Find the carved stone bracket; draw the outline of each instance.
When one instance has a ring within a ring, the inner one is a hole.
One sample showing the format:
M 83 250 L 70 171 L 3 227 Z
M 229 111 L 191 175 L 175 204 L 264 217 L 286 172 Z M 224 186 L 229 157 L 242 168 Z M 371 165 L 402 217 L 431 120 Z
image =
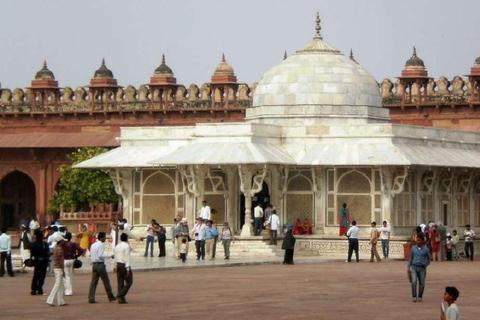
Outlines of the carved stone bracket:
M 215 176 L 211 174 L 211 172 L 210 167 L 206 168 L 206 175 L 210 181 L 212 185 L 213 190 L 216 194 L 222 192 L 224 196 L 224 198 L 228 198 L 228 190 L 222 176 Z
M 474 179 L 473 174 L 470 173 L 466 173 L 459 176 L 457 184 L 458 185 L 457 190 L 457 196 L 465 196 L 469 194 L 470 188 L 471 183 L 472 185 L 473 177 Z
M 131 187 L 131 183 L 132 175 L 131 171 L 127 170 L 123 170 L 118 169 L 114 170 L 110 170 L 109 172 L 114 184 L 115 192 L 120 195 L 125 199 L 128 195 L 129 190 L 130 191 Z
M 422 190 L 426 189 L 427 191 L 425 192 L 429 194 L 433 193 L 433 188 L 437 173 L 437 170 L 433 170 L 425 174 L 422 178 L 421 184 L 422 188 Z
M 380 168 L 381 187 L 382 193 L 386 194 L 392 197 L 403 192 L 406 179 L 408 175 L 408 167 L 404 165 L 403 172 L 400 172 L 393 167 L 384 166 Z
M 439 192 L 444 193 L 451 193 L 451 189 L 454 178 L 454 173 L 451 171 L 447 171 L 449 172 L 446 172 L 440 176 L 439 187 Z
M 312 178 L 313 183 L 312 186 L 313 192 L 318 196 L 320 195 L 322 188 L 322 184 L 324 177 L 325 171 L 323 167 L 313 167 L 311 168 Z
M 267 173 L 267 165 L 264 165 L 261 172 L 254 175 L 255 168 L 250 165 L 238 165 L 239 176 L 241 185 L 240 186 L 241 192 L 252 197 L 257 193 L 261 191 L 263 187 L 263 182 L 265 177 Z M 253 182 L 251 181 L 253 176 Z
M 191 165 L 188 165 L 190 166 L 185 166 L 180 168 L 180 172 L 182 177 L 182 181 L 188 193 L 192 194 L 196 197 L 201 195 L 203 190 L 200 183 L 205 177 L 207 169 Z
M 281 199 L 284 195 L 288 190 L 289 171 L 289 167 L 283 167 L 283 174 L 281 174 L 281 169 L 280 172 L 281 175 L 279 187 L 282 189 L 278 191 Z

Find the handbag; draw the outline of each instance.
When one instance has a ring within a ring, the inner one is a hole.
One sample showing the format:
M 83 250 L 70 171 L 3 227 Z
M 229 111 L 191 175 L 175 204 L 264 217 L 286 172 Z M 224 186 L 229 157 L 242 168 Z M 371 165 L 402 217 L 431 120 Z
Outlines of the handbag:
M 30 258 L 28 259 L 27 259 L 24 261 L 25 267 L 33 267 L 34 265 L 34 260 Z
M 82 261 L 77 259 L 76 257 L 75 260 L 73 264 L 74 269 L 78 269 L 82 267 L 83 264 Z

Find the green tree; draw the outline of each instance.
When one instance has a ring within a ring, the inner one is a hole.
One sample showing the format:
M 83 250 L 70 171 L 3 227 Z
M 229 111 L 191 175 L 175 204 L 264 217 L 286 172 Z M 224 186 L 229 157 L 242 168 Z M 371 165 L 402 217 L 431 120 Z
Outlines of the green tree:
M 60 179 L 58 188 L 54 195 L 49 201 L 49 205 L 48 212 L 52 214 L 59 214 L 61 204 L 68 210 L 73 204 L 76 208 L 80 208 L 86 204 L 91 207 L 100 203 L 116 203 L 119 199 L 118 193 L 116 194 L 112 180 L 107 170 L 93 169 L 81 169 L 73 168 L 72 166 L 81 162 L 108 151 L 108 149 L 99 147 L 87 147 L 79 149 L 71 154 L 67 155 L 67 159 L 71 161 L 73 165 L 62 165 L 59 169 L 62 175 Z

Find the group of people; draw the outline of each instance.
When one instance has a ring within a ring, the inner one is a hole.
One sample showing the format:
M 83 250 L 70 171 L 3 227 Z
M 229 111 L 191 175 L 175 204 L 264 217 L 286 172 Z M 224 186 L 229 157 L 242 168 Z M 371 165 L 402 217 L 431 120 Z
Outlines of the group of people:
M 425 239 L 426 246 L 430 251 L 432 260 L 439 261 L 455 261 L 460 260 L 460 255 L 459 246 L 460 236 L 456 229 L 452 230 L 452 233 L 448 233 L 446 227 L 444 227 L 441 221 L 435 224 L 432 220 L 427 224 L 422 224 L 416 227 L 412 230 L 411 243 L 411 247 L 415 244 L 417 235 L 421 233 Z M 474 258 L 474 250 L 473 241 L 475 237 L 475 233 L 469 224 L 467 224 L 463 233 L 464 242 L 465 242 L 463 255 L 472 262 Z
M 415 243 L 411 248 L 409 261 L 407 267 L 407 271 L 408 279 L 411 284 L 412 300 L 414 303 L 418 302 L 422 302 L 425 288 L 426 276 L 427 272 L 426 270 L 432 260 L 432 256 L 430 251 L 426 244 L 425 232 L 420 231 L 415 236 Z M 455 302 L 459 296 L 459 292 L 457 288 L 451 286 L 445 287 L 444 300 L 448 305 L 446 309 L 442 303 L 441 316 L 441 320 L 455 320 L 459 319 L 459 309 Z
M 383 221 L 381 227 L 377 228 L 376 222 L 372 220 L 369 239 L 370 247 L 370 262 L 374 263 L 374 257 L 378 263 L 382 261 L 382 260 L 377 250 L 377 245 L 379 241 L 381 242 L 383 257 L 383 259 L 389 259 L 389 244 L 391 232 L 391 228 L 388 225 L 387 221 Z M 357 223 L 354 219 L 351 223 L 351 226 L 343 235 L 347 236 L 348 240 L 348 251 L 347 258 L 346 262 L 351 262 L 352 256 L 354 252 L 355 254 L 356 262 L 359 262 L 359 228 L 357 227 Z
M 151 219 L 151 224 L 147 226 L 147 230 L 146 231 L 147 235 L 145 239 L 146 239 L 146 245 L 144 254 L 144 258 L 148 256 L 149 248 L 150 250 L 150 257 L 153 257 L 154 253 L 154 242 L 158 242 L 159 252 L 158 257 L 166 257 L 166 228 L 157 223 L 155 219 Z M 142 240 L 145 238 L 141 238 Z
M 173 254 L 176 259 L 185 262 L 187 259 L 189 251 L 189 242 L 194 241 L 195 245 L 197 260 L 205 260 L 205 255 L 210 260 L 215 259 L 217 242 L 221 242 L 224 249 L 224 260 L 230 260 L 230 244 L 235 241 L 234 232 L 232 231 L 228 222 L 223 222 L 223 227 L 219 233 L 216 222 L 211 219 L 215 211 L 208 206 L 206 201 L 203 201 L 196 222 L 191 231 L 189 229 L 188 220 L 179 215 L 174 219 L 174 223 L 172 227 L 172 239 L 174 251 Z
M 310 222 L 308 218 L 305 218 L 303 224 L 300 219 L 297 219 L 293 227 L 293 235 L 311 235 L 313 232 L 313 226 L 311 222 Z

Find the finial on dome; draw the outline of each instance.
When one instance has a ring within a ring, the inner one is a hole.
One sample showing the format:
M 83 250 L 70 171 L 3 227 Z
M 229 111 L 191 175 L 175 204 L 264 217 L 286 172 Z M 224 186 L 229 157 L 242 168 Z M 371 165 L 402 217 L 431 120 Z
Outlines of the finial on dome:
M 284 60 L 286 60 L 288 56 L 287 57 L 287 52 L 285 49 L 284 56 Z
M 226 60 L 225 55 L 226 54 L 222 53 L 222 62 L 226 63 Z
M 416 47 L 414 45 L 413 48 L 413 57 L 417 57 Z
M 165 57 L 164 53 L 163 55 L 162 53 L 162 64 L 166 64 Z
M 320 33 L 321 28 L 320 23 L 321 21 L 318 10 L 316 14 L 316 25 L 315 30 L 316 28 L 316 33 L 315 38 L 318 38 L 323 39 Z
M 101 66 L 106 66 L 105 63 L 105 58 L 102 58 Z
M 43 63 L 43 68 L 47 69 L 45 68 L 47 68 L 47 63 L 45 59 Z

